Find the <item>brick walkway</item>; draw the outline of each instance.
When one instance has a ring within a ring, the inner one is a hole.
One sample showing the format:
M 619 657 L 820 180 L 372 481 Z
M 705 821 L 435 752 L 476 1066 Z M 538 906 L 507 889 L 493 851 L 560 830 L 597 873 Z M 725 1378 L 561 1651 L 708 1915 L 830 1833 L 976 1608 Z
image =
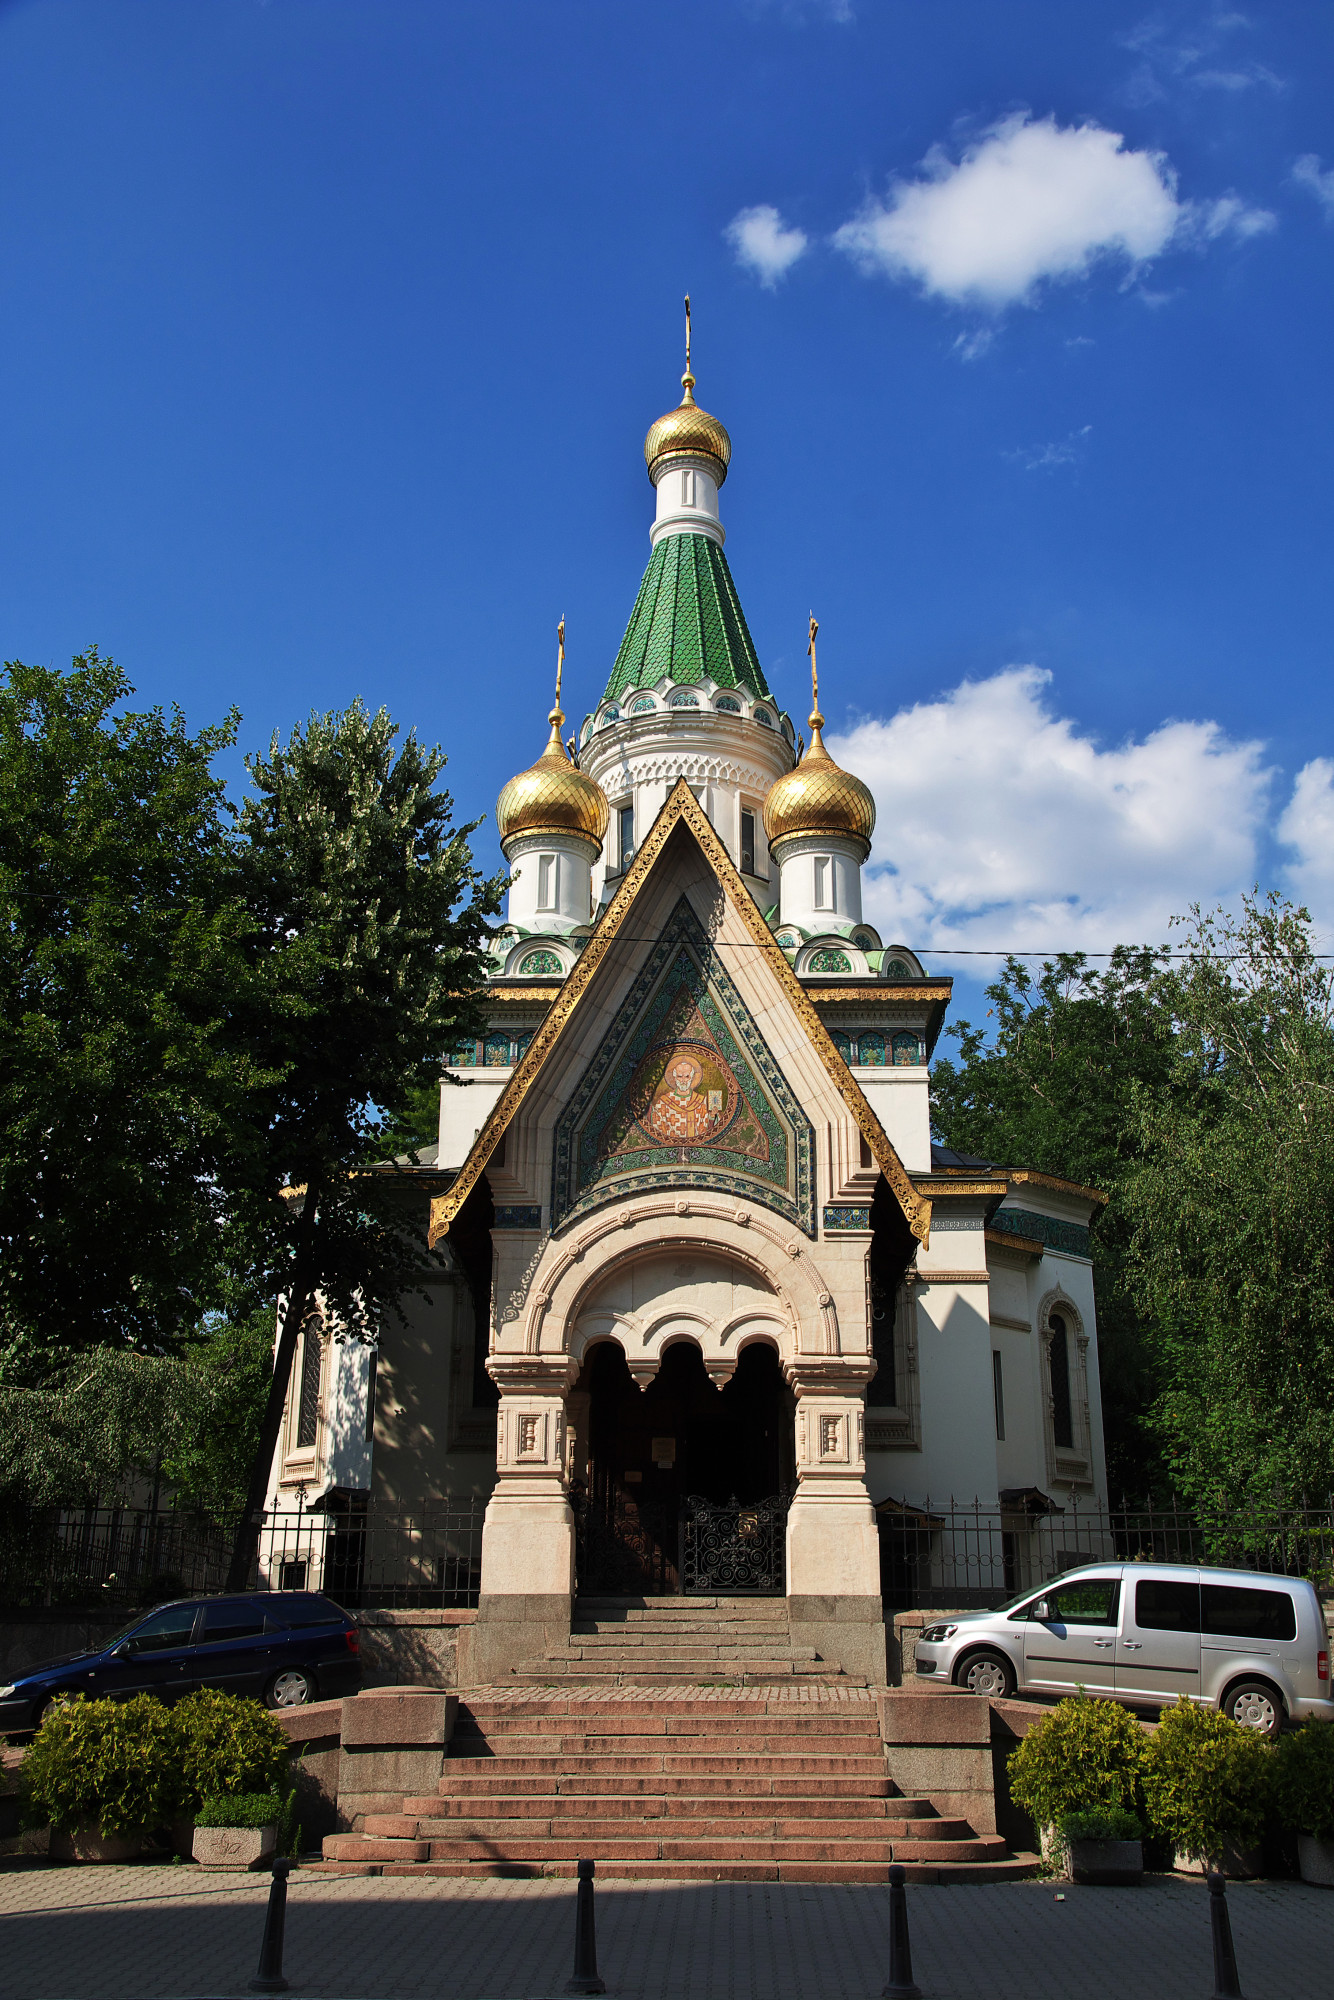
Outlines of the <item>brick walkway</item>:
M 290 1895 L 285 1968 L 295 2000 L 529 2000 L 560 1994 L 571 1967 L 574 1895 L 567 1882 L 326 1879 L 296 1874 Z M 975 2000 L 979 1993 L 1047 2000 L 1205 2000 L 1213 1986 L 1206 1890 L 1202 1883 L 1160 1877 L 1138 1891 L 1066 1889 L 1059 1904 L 1051 1884 L 965 1885 L 909 1891 L 915 1974 L 927 2000 Z M 193 1867 L 14 1868 L 0 1874 L 0 1985 L 7 2000 L 185 2000 L 185 1996 L 244 1995 L 257 1959 L 267 1878 L 200 1875 Z M 887 1976 L 886 1891 L 856 1887 L 610 1884 L 598 1892 L 599 1962 L 611 1995 L 665 2000 L 876 2000 Z M 1328 1992 L 1334 1955 L 1334 1892 L 1288 1883 L 1234 1884 L 1228 1896 L 1246 2000 L 1282 2000 Z

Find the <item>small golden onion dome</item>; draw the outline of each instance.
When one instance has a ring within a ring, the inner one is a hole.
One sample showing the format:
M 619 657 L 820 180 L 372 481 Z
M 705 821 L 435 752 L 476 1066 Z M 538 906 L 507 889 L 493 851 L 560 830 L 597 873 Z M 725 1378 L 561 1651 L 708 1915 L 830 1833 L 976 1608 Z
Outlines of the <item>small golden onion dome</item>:
M 678 407 L 660 417 L 650 428 L 645 439 L 644 454 L 651 480 L 659 463 L 684 455 L 704 456 L 714 461 L 716 482 L 720 487 L 726 477 L 731 451 L 730 438 L 723 424 L 695 403 L 693 393 L 695 379 L 688 367 L 682 378 L 684 396 Z
M 810 715 L 811 740 L 799 765 L 776 780 L 767 795 L 762 813 L 766 837 L 771 848 L 787 837 L 808 834 L 857 840 L 869 855 L 876 814 L 872 794 L 860 780 L 837 765 L 824 746 L 821 734 L 824 717 L 816 710 Z
M 600 848 L 607 832 L 610 814 L 606 797 L 601 788 L 572 764 L 561 741 L 560 729 L 565 717 L 558 707 L 550 712 L 551 734 L 543 754 L 532 767 L 509 780 L 497 800 L 497 828 L 502 845 L 522 834 L 573 834 L 588 840 Z

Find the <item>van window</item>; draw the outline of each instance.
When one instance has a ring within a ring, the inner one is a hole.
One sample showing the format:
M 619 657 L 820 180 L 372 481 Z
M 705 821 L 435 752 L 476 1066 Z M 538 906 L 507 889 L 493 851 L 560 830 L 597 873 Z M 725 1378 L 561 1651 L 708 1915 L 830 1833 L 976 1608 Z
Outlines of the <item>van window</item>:
M 1157 1579 L 1142 1579 L 1135 1583 L 1135 1621 L 1143 1629 L 1196 1633 L 1200 1631 L 1200 1587 L 1198 1583 Z
M 1296 1634 L 1295 1604 L 1287 1590 L 1206 1584 L 1202 1588 L 1203 1612 L 1202 1630 L 1209 1634 L 1272 1641 L 1292 1640 Z
M 1048 1622 L 1072 1625 L 1105 1625 L 1116 1623 L 1120 1586 L 1116 1579 L 1088 1579 L 1047 1591 L 1045 1595 L 1049 1610 Z

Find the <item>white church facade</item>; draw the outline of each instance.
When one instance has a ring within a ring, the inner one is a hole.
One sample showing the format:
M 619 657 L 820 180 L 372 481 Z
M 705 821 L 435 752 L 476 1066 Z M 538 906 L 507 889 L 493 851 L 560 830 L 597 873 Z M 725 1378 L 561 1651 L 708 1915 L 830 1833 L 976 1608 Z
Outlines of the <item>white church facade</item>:
M 491 1680 L 568 1636 L 575 1596 L 785 1595 L 793 1633 L 848 1671 L 885 1679 L 886 1521 L 931 1527 L 933 1502 L 975 1501 L 1001 1519 L 1020 1588 L 1025 1536 L 1052 1510 L 1106 1505 L 1090 1232 L 1100 1195 L 1049 1175 L 960 1158 L 931 1142 L 930 1065 L 951 988 L 862 918 L 862 880 L 876 818 L 871 794 L 824 749 L 817 701 L 804 745 L 767 686 L 726 560 L 719 499 L 732 453 L 726 430 L 695 403 L 688 360 L 682 402 L 650 428 L 644 450 L 657 501 L 650 562 L 602 698 L 566 745 L 558 687 L 546 751 L 502 791 L 496 817 L 513 884 L 489 979 L 486 1036 L 452 1053 L 442 1085 L 438 1148 L 416 1168 L 439 1266 L 373 1355 L 307 1331 L 269 1491 L 274 1507 L 363 1494 L 372 1505 L 423 1510 L 448 1493 L 486 1501 L 471 1675 Z

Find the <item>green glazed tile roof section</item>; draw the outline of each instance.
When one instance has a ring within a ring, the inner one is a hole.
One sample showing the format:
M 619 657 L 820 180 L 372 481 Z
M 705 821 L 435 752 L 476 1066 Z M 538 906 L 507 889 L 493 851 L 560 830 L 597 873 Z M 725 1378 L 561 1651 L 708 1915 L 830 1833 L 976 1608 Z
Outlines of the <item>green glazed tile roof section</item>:
M 654 549 L 603 698 L 616 699 L 629 687 L 654 685 L 665 675 L 678 684 L 697 685 L 707 678 L 720 688 L 743 686 L 754 695 L 772 701 L 723 550 L 712 538 L 691 533 L 663 537 Z

